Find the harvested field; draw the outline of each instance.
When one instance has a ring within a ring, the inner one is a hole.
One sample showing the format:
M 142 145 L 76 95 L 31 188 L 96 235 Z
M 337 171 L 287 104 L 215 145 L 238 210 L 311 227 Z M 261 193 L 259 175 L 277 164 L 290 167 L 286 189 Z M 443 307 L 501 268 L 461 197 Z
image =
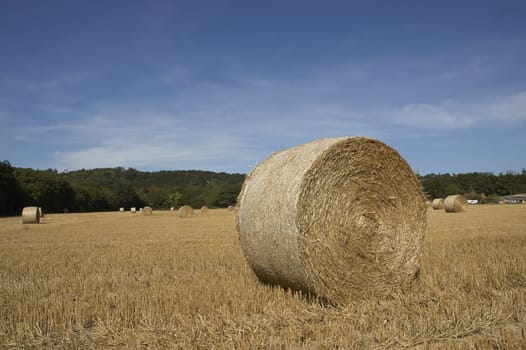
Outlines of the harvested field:
M 427 208 L 428 223 L 421 262 L 420 283 L 404 294 L 393 294 L 388 297 L 355 301 L 340 307 L 324 305 L 312 298 L 260 283 L 245 260 L 234 226 L 234 216 L 225 209 L 212 209 L 205 215 L 185 221 L 169 211 L 156 211 L 152 217 L 117 212 L 78 214 L 46 214 L 39 225 L 23 225 L 19 217 L 0 218 L 0 349 L 55 348 L 227 348 L 383 348 L 525 348 L 526 341 L 526 205 L 479 205 L 458 216 Z

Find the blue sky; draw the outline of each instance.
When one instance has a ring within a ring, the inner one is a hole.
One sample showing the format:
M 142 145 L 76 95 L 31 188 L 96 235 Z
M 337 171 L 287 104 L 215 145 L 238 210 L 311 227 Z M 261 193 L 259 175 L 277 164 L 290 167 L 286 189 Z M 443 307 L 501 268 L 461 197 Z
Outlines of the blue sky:
M 0 1 L 0 160 L 9 160 L 14 166 L 64 170 L 119 166 L 147 170 L 196 169 L 244 173 L 274 151 L 324 137 L 343 136 L 366 136 L 382 140 L 399 151 L 418 173 L 504 172 L 526 169 L 526 1 L 95 1 Z

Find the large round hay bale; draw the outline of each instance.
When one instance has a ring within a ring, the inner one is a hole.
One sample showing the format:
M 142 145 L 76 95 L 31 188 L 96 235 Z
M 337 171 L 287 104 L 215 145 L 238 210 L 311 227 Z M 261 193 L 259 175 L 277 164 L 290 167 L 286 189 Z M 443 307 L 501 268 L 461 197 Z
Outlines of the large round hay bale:
M 462 212 L 466 210 L 467 208 L 467 202 L 466 198 L 462 195 L 449 195 L 451 196 L 447 196 L 444 202 L 444 208 L 446 212 Z
M 38 224 L 40 221 L 39 208 L 37 207 L 24 207 L 22 213 L 22 222 L 25 224 L 30 224 L 34 223 Z
M 444 207 L 444 199 L 442 198 L 434 198 L 432 202 L 432 207 L 434 210 L 443 209 Z
M 256 166 L 246 178 L 239 196 L 236 223 L 245 256 L 259 279 L 265 282 L 307 292 L 336 303 L 345 302 L 355 297 L 387 293 L 411 283 L 419 271 L 418 259 L 425 228 L 425 204 L 418 179 L 404 159 L 392 148 L 379 141 L 361 137 L 345 137 L 318 140 L 275 153 Z
M 203 214 L 209 213 L 208 212 L 209 208 L 206 206 L 202 206 L 200 209 L 200 213 Z
M 147 206 L 145 206 L 142 211 L 144 213 L 142 214 L 147 216 L 152 215 L 153 210 L 152 209 L 151 207 Z
M 179 208 L 178 212 L 178 216 L 182 218 L 191 217 L 193 214 L 193 209 L 192 207 L 187 205 L 183 205 L 183 206 Z

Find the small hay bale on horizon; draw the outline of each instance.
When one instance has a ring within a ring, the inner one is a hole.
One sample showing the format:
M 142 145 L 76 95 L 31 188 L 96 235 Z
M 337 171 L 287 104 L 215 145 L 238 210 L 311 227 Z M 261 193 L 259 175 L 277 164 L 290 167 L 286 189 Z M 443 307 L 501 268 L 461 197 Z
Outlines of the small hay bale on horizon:
M 23 224 L 38 224 L 40 221 L 39 209 L 40 208 L 32 206 L 34 207 L 24 207 L 22 211 L 22 220 Z
M 200 213 L 203 214 L 204 214 L 208 213 L 209 209 L 207 206 L 202 206 L 200 209 Z
M 124 207 L 120 207 L 119 211 L 122 212 L 124 212 Z
M 153 211 L 151 207 L 147 206 L 145 206 L 142 211 L 143 213 L 143 215 L 148 216 L 152 215 Z
M 42 218 L 44 217 L 44 213 L 42 207 L 38 207 L 39 217 Z
M 185 218 L 190 217 L 193 215 L 193 209 L 191 206 L 187 205 L 183 205 L 183 206 L 179 208 L 178 212 L 178 216 L 181 218 Z
M 132 214 L 136 213 L 136 207 L 132 207 L 131 206 L 130 211 Z
M 260 281 L 305 292 L 338 304 L 373 295 L 385 295 L 410 285 L 418 275 L 419 267 L 418 260 L 425 231 L 426 209 L 425 202 L 418 179 L 405 160 L 392 148 L 379 141 L 361 137 L 343 137 L 318 140 L 274 153 L 254 167 L 246 178 L 237 202 L 236 227 L 245 256 Z
M 446 197 L 444 201 L 444 208 L 447 213 L 452 213 L 463 212 L 467 210 L 468 203 L 464 195 L 451 195 Z
M 233 205 L 229 205 L 227 208 L 228 211 L 234 211 L 234 206 Z
M 432 206 L 433 210 L 445 209 L 444 208 L 444 198 L 434 198 L 432 202 Z

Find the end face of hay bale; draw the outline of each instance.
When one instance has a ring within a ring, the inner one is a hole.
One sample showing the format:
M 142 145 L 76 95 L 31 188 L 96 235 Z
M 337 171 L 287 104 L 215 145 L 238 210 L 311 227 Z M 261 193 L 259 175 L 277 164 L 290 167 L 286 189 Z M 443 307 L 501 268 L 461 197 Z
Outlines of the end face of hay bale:
M 153 210 L 152 209 L 151 207 L 147 206 L 145 207 L 144 207 L 142 211 L 143 213 L 143 215 L 148 216 L 152 215 Z
M 425 229 L 426 206 L 418 179 L 405 161 L 395 150 L 379 141 L 358 137 L 319 140 L 276 153 L 257 165 L 246 178 L 238 200 L 239 207 L 236 219 L 236 225 L 245 255 L 257 276 L 266 282 L 308 292 L 338 303 L 369 294 L 383 294 L 411 283 L 419 269 L 418 259 Z
M 435 210 L 443 209 L 444 207 L 444 199 L 442 198 L 435 198 L 432 202 L 432 208 Z
M 190 217 L 193 215 L 193 209 L 191 206 L 187 205 L 183 205 L 183 206 L 179 208 L 178 212 L 178 216 L 181 218 L 185 218 Z
M 40 222 L 39 207 L 24 207 L 22 213 L 22 222 L 25 224 L 37 224 Z
M 451 195 L 446 197 L 444 201 L 444 208 L 447 213 L 463 212 L 467 210 L 468 203 L 467 202 L 466 198 L 462 195 Z

